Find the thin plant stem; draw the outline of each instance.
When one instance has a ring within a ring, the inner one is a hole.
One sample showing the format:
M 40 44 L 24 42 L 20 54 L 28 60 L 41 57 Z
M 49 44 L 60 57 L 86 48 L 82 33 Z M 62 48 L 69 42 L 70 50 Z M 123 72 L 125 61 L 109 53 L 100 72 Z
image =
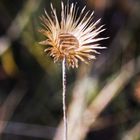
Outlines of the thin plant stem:
M 63 116 L 64 130 L 64 140 L 67 140 L 67 121 L 66 106 L 66 59 L 64 58 L 62 62 L 62 74 L 63 88 L 62 98 L 63 106 Z

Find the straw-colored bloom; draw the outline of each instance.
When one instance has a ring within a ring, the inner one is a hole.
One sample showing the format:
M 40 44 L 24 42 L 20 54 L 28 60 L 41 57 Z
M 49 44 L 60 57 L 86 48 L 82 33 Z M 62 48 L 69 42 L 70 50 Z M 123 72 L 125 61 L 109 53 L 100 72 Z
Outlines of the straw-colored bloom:
M 80 60 L 86 63 L 88 63 L 89 60 L 94 59 L 95 59 L 95 53 L 100 53 L 95 50 L 96 49 L 101 49 L 105 48 L 96 43 L 101 40 L 106 39 L 104 38 L 97 38 L 96 36 L 100 33 L 104 31 L 103 26 L 96 28 L 96 25 L 100 22 L 100 18 L 97 22 L 93 22 L 93 13 L 95 12 L 89 13 L 89 11 L 85 13 L 85 6 L 80 13 L 80 15 L 77 15 L 78 9 L 73 3 L 69 6 L 67 5 L 65 6 L 62 1 L 61 6 L 61 21 L 59 22 L 56 12 L 56 11 L 52 5 L 51 6 L 52 14 L 50 17 L 46 11 L 45 12 L 45 16 L 41 16 L 41 20 L 44 27 L 40 30 L 39 30 L 43 35 L 47 37 L 46 40 L 40 42 L 40 44 L 49 46 L 44 51 L 48 53 L 54 58 L 54 62 L 60 61 L 64 59 L 65 57 L 68 66 L 71 67 L 78 67 L 78 61 Z

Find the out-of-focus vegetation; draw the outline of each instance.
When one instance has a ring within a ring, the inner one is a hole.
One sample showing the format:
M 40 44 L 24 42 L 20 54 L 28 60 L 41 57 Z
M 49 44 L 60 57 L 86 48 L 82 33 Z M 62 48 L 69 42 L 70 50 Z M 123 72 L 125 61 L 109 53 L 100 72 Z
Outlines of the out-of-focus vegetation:
M 96 61 L 89 64 L 90 65 L 81 64 L 78 69 L 67 69 L 67 100 L 69 123 L 69 140 L 140 140 L 140 64 L 140 0 L 68 0 L 71 2 L 76 2 L 80 9 L 86 4 L 88 9 L 96 11 L 93 20 L 95 22 L 98 18 L 102 18 L 102 24 L 105 24 L 106 31 L 100 35 L 104 37 L 109 36 L 109 39 L 101 42 L 102 46 L 107 46 L 107 49 L 102 51 L 102 54 L 98 56 Z M 60 0 L 10 0 L 1 0 L 0 3 L 0 135 L 0 140 L 47 140 L 51 139 L 62 140 L 61 126 L 62 112 L 61 94 L 62 90 L 61 81 L 61 64 L 54 64 L 51 58 L 43 52 L 43 47 L 37 43 L 44 37 L 37 32 L 41 25 L 39 17 L 43 14 L 45 8 L 49 13 L 51 1 L 60 14 Z

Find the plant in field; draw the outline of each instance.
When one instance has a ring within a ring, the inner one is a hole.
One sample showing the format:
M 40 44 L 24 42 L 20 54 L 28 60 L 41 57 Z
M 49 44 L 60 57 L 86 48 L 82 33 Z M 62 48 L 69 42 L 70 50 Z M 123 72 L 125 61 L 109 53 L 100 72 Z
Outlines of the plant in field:
M 61 4 L 61 19 L 59 23 L 58 17 L 56 11 L 52 5 L 51 3 L 51 5 L 52 15 L 48 15 L 48 14 L 45 10 L 45 14 L 41 17 L 43 28 L 38 31 L 47 37 L 46 38 L 46 39 L 40 42 L 38 42 L 42 45 L 46 45 L 47 47 L 45 50 L 46 54 L 47 53 L 53 58 L 54 62 L 58 61 L 62 62 L 62 66 L 63 94 L 63 104 L 64 134 L 64 140 L 67 140 L 67 126 L 66 107 L 65 103 L 66 83 L 66 66 L 74 68 L 76 67 L 77 68 L 79 64 L 78 62 L 81 61 L 85 63 L 87 63 L 91 60 L 96 58 L 95 55 L 100 53 L 95 49 L 103 49 L 106 47 L 101 47 L 97 42 L 106 38 L 98 38 L 97 35 L 105 30 L 104 28 L 103 30 L 103 25 L 96 28 L 97 24 L 99 24 L 100 20 L 93 22 L 93 16 L 94 12 L 90 13 L 85 11 L 86 7 L 84 7 L 80 13 L 80 15 L 77 15 L 78 11 L 78 9 L 74 3 L 70 4 L 64 5 L 63 1 Z

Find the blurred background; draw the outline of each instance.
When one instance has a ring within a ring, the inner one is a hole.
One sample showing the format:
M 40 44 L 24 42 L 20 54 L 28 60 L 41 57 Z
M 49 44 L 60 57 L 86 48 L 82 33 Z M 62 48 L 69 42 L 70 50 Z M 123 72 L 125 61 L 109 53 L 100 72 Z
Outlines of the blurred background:
M 82 9 L 84 5 L 87 5 L 87 9 L 95 11 L 93 22 L 100 18 L 102 19 L 101 24 L 105 24 L 106 31 L 99 36 L 104 37 L 111 37 L 108 39 L 100 42 L 102 46 L 106 46 L 107 49 L 101 51 L 101 55 L 98 55 L 96 60 L 87 65 L 81 63 L 79 68 L 75 69 L 67 69 L 67 99 L 69 131 L 69 140 L 140 140 L 140 55 L 140 0 L 69 0 L 72 4 L 77 2 L 77 6 Z M 51 58 L 43 52 L 44 48 L 37 43 L 44 38 L 37 30 L 41 28 L 41 23 L 39 17 L 44 13 L 44 9 L 50 13 L 50 3 L 52 2 L 57 9 L 59 18 L 61 9 L 60 0 L 0 0 L 0 140 L 7 140 L 62 140 L 62 126 L 61 122 L 62 118 L 62 101 L 61 63 L 54 64 Z

